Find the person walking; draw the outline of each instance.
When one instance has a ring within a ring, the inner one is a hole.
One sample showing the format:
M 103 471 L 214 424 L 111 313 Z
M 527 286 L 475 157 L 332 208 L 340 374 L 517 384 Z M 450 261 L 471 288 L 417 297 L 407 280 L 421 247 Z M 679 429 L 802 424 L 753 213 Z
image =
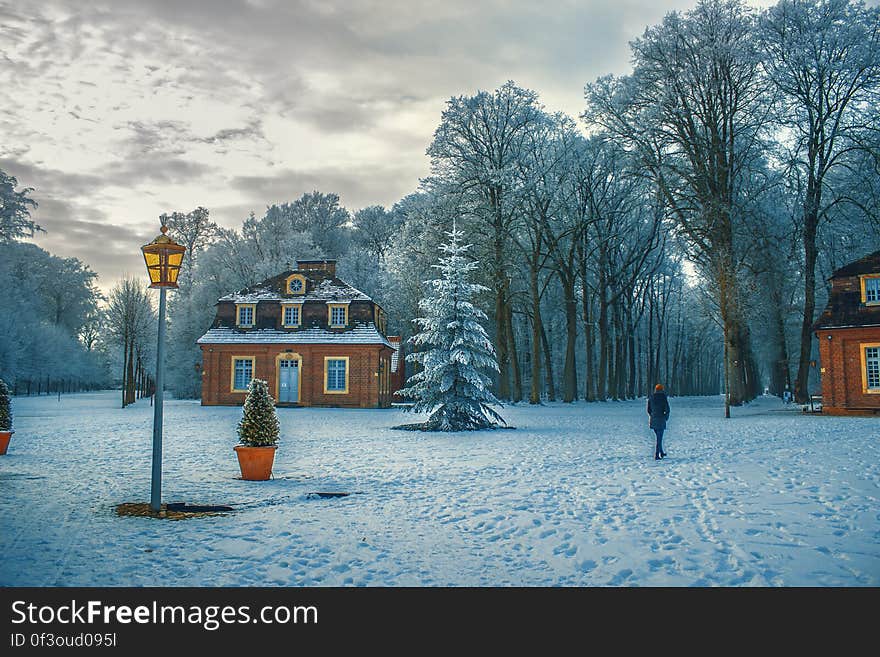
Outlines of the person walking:
M 655 460 L 659 460 L 666 456 L 665 452 L 662 445 L 662 439 L 670 413 L 670 408 L 667 396 L 664 390 L 664 386 L 658 383 L 655 387 L 653 394 L 648 397 L 647 404 L 647 412 L 649 416 L 649 426 L 656 433 Z

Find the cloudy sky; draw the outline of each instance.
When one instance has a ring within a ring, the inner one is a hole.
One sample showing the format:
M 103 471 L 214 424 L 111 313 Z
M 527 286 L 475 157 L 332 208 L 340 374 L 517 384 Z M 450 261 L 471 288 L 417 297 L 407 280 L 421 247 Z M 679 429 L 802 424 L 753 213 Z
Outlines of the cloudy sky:
M 547 109 L 577 115 L 582 109 L 584 84 L 602 74 L 629 72 L 629 42 L 669 11 L 691 7 L 694 0 L 451 0 L 423 2 L 419 0 L 67 0 L 0 0 L 0 168 L 31 188 L 39 206 L 34 218 L 47 230 L 34 241 L 56 255 L 79 257 L 100 274 L 99 286 L 106 290 L 124 273 L 142 274 L 139 247 L 157 233 L 159 213 L 205 206 L 222 226 L 237 227 L 252 209 L 260 216 L 268 204 L 290 201 L 309 191 L 336 192 L 349 211 L 373 204 L 390 205 L 415 189 L 428 170 L 426 151 L 448 98 L 496 88 L 509 79 L 538 92 Z

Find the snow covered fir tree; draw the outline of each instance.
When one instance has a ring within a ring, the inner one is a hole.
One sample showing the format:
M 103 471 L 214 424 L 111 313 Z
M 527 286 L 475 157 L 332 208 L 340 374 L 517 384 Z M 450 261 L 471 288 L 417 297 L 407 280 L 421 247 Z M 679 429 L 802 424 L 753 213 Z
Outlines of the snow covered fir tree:
M 279 438 L 280 428 L 275 409 L 274 399 L 270 395 L 267 381 L 254 378 L 249 384 L 247 397 L 243 406 L 243 415 L 238 426 L 238 434 L 242 445 L 257 447 L 272 446 L 277 444 Z
M 400 395 L 417 400 L 410 410 L 414 412 L 431 412 L 430 418 L 423 424 L 406 426 L 429 431 L 462 431 L 492 428 L 505 421 L 490 406 L 501 404 L 490 391 L 491 379 L 486 372 L 499 370 L 494 348 L 480 322 L 488 317 L 470 301 L 474 295 L 487 288 L 469 281 L 469 273 L 477 268 L 477 262 L 468 260 L 466 253 L 471 245 L 462 244 L 463 233 L 454 226 L 448 233 L 449 242 L 438 247 L 445 255 L 435 267 L 441 272 L 441 278 L 425 282 L 431 292 L 418 303 L 425 316 L 413 320 L 421 330 L 409 340 L 416 350 L 407 356 L 407 360 L 421 365 L 422 369 L 410 377 Z

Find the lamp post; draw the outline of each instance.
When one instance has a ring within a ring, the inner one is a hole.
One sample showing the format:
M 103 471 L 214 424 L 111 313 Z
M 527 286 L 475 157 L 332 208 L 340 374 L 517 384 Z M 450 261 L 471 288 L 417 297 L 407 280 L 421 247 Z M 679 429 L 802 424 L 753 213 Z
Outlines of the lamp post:
M 184 253 L 187 248 L 175 242 L 166 235 L 168 228 L 162 223 L 161 234 L 148 244 L 141 247 L 151 283 L 150 288 L 158 288 L 160 292 L 156 362 L 155 395 L 153 430 L 151 496 L 150 506 L 153 511 L 159 512 L 161 508 L 161 471 L 164 370 L 164 354 L 166 299 L 166 289 L 178 289 L 177 281 Z

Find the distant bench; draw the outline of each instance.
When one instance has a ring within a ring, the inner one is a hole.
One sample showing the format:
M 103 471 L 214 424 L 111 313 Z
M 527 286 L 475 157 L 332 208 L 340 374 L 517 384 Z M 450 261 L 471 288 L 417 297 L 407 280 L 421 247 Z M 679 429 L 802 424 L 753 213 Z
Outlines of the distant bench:
M 821 413 L 822 409 L 823 396 L 820 394 L 811 394 L 809 398 L 809 409 L 806 404 L 802 407 L 803 412 L 817 413 Z

